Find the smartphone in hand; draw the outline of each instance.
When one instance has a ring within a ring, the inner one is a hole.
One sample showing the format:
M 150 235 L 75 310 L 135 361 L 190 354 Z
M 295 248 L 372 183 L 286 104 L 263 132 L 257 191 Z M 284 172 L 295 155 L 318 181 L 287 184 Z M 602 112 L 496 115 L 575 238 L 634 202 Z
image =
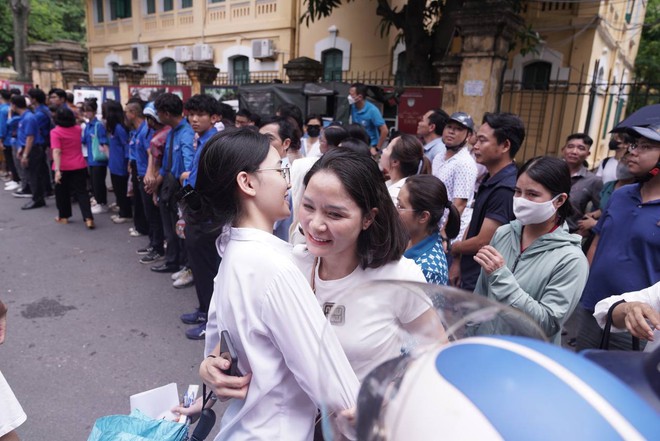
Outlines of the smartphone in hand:
M 238 355 L 236 351 L 228 331 L 224 330 L 221 333 L 220 356 L 230 361 L 231 365 L 229 369 L 223 371 L 226 375 L 235 376 L 239 377 L 243 375 L 238 367 Z

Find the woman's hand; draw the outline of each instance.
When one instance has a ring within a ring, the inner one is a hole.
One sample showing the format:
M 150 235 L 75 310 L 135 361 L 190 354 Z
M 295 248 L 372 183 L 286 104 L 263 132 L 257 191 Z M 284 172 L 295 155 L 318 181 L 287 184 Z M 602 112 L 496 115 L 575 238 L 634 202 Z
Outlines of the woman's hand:
M 503 256 L 493 247 L 489 245 L 485 245 L 480 249 L 474 257 L 474 259 L 484 270 L 488 275 L 492 274 L 493 272 L 502 267 L 505 266 L 505 262 Z
M 616 306 L 613 312 L 613 321 L 615 326 L 620 327 L 622 323 L 632 335 L 638 338 L 653 341 L 654 329 L 660 330 L 660 313 L 656 311 L 648 304 L 641 302 L 625 302 Z
M 593 228 L 597 223 L 597 220 L 589 215 L 585 215 L 582 219 L 577 222 L 578 227 L 578 231 L 583 235 L 587 234 L 587 232 Z
M 201 415 L 203 403 L 203 397 L 198 397 L 191 406 L 185 408 L 182 404 L 171 409 L 171 412 L 178 416 L 184 415 L 190 418 L 191 422 L 195 422 L 199 417 Z
M 231 362 L 221 357 L 208 357 L 201 363 L 199 373 L 204 383 L 207 384 L 220 400 L 225 401 L 231 398 L 244 399 L 246 398 L 252 374 L 251 373 L 241 377 L 237 377 L 224 374 L 221 370 L 228 370 L 231 366 Z
M 54 178 L 54 180 L 56 184 L 60 184 L 61 182 L 62 175 L 60 170 L 56 170 Z

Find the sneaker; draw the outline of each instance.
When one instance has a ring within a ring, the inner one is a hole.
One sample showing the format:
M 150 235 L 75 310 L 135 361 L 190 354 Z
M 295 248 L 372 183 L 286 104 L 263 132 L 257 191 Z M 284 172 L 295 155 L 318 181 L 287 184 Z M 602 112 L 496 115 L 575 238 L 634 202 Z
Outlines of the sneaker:
M 206 323 L 203 323 L 203 324 L 185 331 L 185 334 L 188 339 L 195 340 L 203 340 L 205 339 L 206 329 Z
M 92 213 L 94 214 L 98 214 L 107 213 L 108 211 L 107 205 L 103 204 L 95 204 L 91 209 Z
M 207 318 L 207 314 L 199 311 L 197 308 L 193 313 L 182 314 L 180 317 L 181 321 L 185 324 L 195 325 L 196 324 L 206 324 Z
M 189 268 L 184 273 L 173 282 L 173 287 L 179 289 L 188 287 L 194 284 L 194 280 L 192 272 Z
M 132 237 L 140 237 L 144 235 L 142 234 L 135 229 L 136 228 L 131 227 L 129 230 L 129 235 Z
M 115 213 L 118 213 L 120 210 L 119 206 L 115 203 L 108 205 L 109 210 Z
M 184 274 L 188 269 L 188 267 L 184 266 L 183 266 L 181 270 L 174 273 L 171 276 L 172 281 L 174 281 L 176 280 Z
M 128 218 L 117 216 L 111 219 L 113 223 L 117 224 L 121 224 L 125 223 L 133 221 L 132 220 L 132 218 Z
M 150 247 L 149 245 L 149 247 L 138 249 L 137 252 L 138 255 L 145 255 L 150 253 L 153 251 L 153 247 Z
M 21 189 L 18 190 L 13 192 L 12 195 L 17 198 L 31 198 L 32 196 L 31 192 L 27 192 Z
M 21 184 L 15 181 L 10 181 L 5 185 L 4 189 L 7 191 L 14 191 L 19 189 Z
M 140 259 L 140 263 L 145 264 L 150 264 L 158 261 L 163 259 L 164 255 L 152 250 L 151 252 Z

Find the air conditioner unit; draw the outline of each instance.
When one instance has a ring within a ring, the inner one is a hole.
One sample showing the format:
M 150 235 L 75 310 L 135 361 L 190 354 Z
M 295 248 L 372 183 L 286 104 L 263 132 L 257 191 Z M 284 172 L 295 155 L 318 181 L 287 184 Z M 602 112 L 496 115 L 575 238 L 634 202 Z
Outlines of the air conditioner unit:
M 137 44 L 132 46 L 132 62 L 136 64 L 146 64 L 150 63 L 149 49 L 148 45 L 144 44 Z
M 267 39 L 261 39 L 257 40 L 252 40 L 252 57 L 256 59 L 267 59 L 275 57 L 275 50 L 273 40 Z
M 213 61 L 214 55 L 212 46 L 208 44 L 197 44 L 193 46 L 193 59 L 197 61 Z
M 191 46 L 176 46 L 174 49 L 175 53 L 174 57 L 175 61 L 181 63 L 191 61 L 193 57 L 192 48 Z

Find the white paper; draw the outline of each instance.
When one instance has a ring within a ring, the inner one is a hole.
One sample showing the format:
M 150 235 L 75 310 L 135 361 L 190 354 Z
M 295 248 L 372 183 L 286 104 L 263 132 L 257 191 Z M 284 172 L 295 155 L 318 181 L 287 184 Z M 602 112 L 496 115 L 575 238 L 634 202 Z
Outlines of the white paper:
M 130 404 L 131 412 L 137 408 L 143 413 L 148 416 L 155 419 L 164 419 L 174 421 L 178 418 L 169 410 L 179 405 L 179 399 L 177 383 L 171 383 L 164 386 L 136 394 L 130 397 Z

